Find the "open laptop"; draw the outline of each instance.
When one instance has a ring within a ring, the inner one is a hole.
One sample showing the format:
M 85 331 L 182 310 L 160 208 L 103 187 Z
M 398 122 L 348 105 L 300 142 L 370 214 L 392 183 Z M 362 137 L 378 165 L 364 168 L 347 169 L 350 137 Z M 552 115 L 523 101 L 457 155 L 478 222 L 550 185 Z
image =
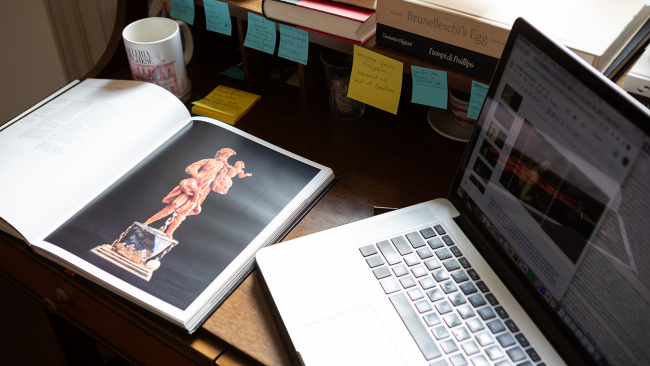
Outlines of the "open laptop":
M 439 199 L 356 222 L 260 250 L 256 258 L 267 294 L 278 316 L 296 365 L 499 365 L 650 365 L 650 285 L 649 223 L 650 211 L 650 116 L 642 106 L 567 49 L 549 39 L 521 18 L 514 25 L 447 200 Z

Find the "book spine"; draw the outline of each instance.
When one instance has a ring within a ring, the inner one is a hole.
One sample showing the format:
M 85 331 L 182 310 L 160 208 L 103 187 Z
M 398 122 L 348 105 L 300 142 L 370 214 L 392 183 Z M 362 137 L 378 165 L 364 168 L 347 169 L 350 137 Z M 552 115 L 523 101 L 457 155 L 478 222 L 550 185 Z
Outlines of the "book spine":
M 377 43 L 436 63 L 448 68 L 453 69 L 483 80 L 490 81 L 498 63 L 498 59 L 474 52 L 469 51 L 458 47 L 414 34 L 378 23 L 376 33 L 376 41 Z
M 496 58 L 500 57 L 509 34 L 511 25 L 504 25 L 469 16 L 464 14 L 451 11 L 433 4 L 398 0 L 382 0 L 377 2 L 377 22 L 404 31 L 475 52 Z

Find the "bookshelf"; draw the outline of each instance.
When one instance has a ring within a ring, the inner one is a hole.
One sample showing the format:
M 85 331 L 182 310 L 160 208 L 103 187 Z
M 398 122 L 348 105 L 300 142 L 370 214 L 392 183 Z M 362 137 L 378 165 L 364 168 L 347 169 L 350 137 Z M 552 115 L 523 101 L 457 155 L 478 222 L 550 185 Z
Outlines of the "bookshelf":
M 262 16 L 262 0 L 222 0 L 228 4 L 231 17 L 235 18 L 236 22 L 232 27 L 237 27 L 245 77 L 248 84 L 257 84 L 264 81 L 269 76 L 268 67 L 271 57 L 276 57 L 254 50 L 249 49 L 243 46 L 245 38 L 248 16 L 249 12 Z M 311 105 L 316 98 L 325 97 L 320 91 L 325 87 L 318 84 L 325 83 L 319 53 L 322 47 L 333 49 L 352 55 L 354 47 L 352 43 L 309 32 L 310 50 L 308 66 L 298 64 L 301 86 L 301 99 L 303 107 Z M 439 70 L 447 72 L 447 87 L 470 93 L 473 80 L 489 85 L 489 81 L 471 77 L 466 74 L 450 69 L 429 61 L 397 51 L 387 47 L 377 44 L 373 35 L 362 47 L 404 63 L 404 73 L 411 74 L 411 65 Z M 203 7 L 203 0 L 194 0 L 195 5 Z M 279 23 L 276 22 L 276 30 L 279 30 Z M 198 11 L 195 20 L 199 16 Z

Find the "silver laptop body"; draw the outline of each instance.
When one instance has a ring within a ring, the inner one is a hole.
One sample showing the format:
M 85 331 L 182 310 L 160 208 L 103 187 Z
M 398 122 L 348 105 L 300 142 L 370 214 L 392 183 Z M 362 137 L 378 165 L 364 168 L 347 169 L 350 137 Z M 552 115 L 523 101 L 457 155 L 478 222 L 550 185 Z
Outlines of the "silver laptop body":
M 647 246 L 648 202 L 638 203 L 650 197 L 650 146 L 647 135 L 650 118 L 642 107 L 574 55 L 519 18 L 514 25 L 448 198 L 433 200 L 259 250 L 256 259 L 269 301 L 279 321 L 294 363 L 306 365 L 474 365 L 640 365 L 649 363 L 650 337 L 643 336 L 650 328 L 647 318 L 650 293 L 643 263 Z

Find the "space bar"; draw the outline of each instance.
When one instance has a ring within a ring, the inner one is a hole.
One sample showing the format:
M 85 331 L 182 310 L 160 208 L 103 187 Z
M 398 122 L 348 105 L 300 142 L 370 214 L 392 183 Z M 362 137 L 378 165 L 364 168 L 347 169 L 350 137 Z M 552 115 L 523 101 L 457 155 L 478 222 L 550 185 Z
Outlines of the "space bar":
M 433 341 L 427 330 L 410 304 L 404 293 L 401 292 L 389 297 L 389 298 L 410 333 L 423 354 L 426 360 L 430 360 L 441 356 L 441 353 Z

